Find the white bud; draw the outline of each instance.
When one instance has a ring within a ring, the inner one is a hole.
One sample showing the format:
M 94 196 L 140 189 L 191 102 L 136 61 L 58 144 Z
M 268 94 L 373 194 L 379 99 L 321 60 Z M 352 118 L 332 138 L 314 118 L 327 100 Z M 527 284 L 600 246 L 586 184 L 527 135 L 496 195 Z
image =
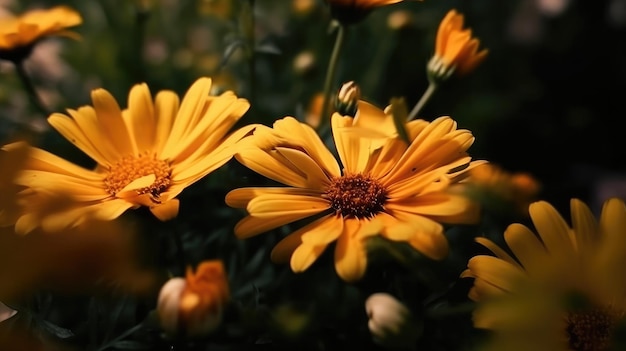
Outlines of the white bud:
M 421 333 L 421 327 L 414 321 L 410 312 L 404 305 L 391 295 L 386 293 L 375 293 L 366 300 L 365 306 L 367 314 L 369 318 L 368 326 L 375 342 L 383 346 L 391 348 L 412 348 Z
M 167 334 L 174 335 L 178 332 L 179 314 L 179 309 L 182 293 L 186 285 L 186 282 L 184 278 L 176 277 L 178 278 L 173 278 L 164 284 L 160 291 L 157 304 L 157 311 L 162 328 Z

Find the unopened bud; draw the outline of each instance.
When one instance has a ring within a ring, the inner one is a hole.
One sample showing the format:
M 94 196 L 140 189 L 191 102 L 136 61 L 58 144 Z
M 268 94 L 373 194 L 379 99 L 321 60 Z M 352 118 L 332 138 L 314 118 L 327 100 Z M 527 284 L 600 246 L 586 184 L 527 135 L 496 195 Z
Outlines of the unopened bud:
M 358 103 L 361 97 L 360 87 L 353 81 L 348 82 L 343 84 L 338 93 L 336 97 L 335 104 L 335 108 L 338 113 L 345 116 L 349 116 L 354 117 L 357 111 Z
M 221 324 L 223 309 L 229 299 L 229 289 L 224 268 L 221 261 L 205 261 L 199 265 L 195 273 L 189 268 L 185 278 L 172 278 L 163 286 L 160 292 L 157 305 L 157 310 L 162 328 L 170 336 L 200 337 L 212 332 Z
M 421 325 L 415 322 L 409 310 L 404 305 L 391 295 L 386 293 L 375 293 L 366 300 L 365 306 L 369 321 L 368 326 L 375 342 L 383 346 L 393 348 L 409 348 L 414 345 L 421 333 Z

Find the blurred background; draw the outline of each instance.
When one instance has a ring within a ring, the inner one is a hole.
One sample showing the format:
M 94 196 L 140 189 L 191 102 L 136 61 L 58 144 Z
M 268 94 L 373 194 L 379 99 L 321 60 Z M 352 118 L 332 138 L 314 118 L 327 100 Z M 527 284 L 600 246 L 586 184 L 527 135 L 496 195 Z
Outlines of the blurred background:
M 409 1 L 377 9 L 360 22 L 349 27 L 333 88 L 352 80 L 359 84 L 364 99 L 384 108 L 393 97 L 404 97 L 409 107 L 416 103 L 428 86 L 425 67 L 433 52 L 437 26 L 449 9 L 457 9 L 490 56 L 470 75 L 451 79 L 437 91 L 418 117 L 429 120 L 448 114 L 476 136 L 476 142 L 469 151 L 474 158 L 488 160 L 508 171 L 530 173 L 541 185 L 540 197 L 568 214 L 570 198 L 576 197 L 588 202 L 597 214 L 604 199 L 615 195 L 626 199 L 626 148 L 624 144 L 624 95 L 626 91 L 626 0 L 427 0 Z M 334 37 L 327 5 L 321 0 L 0 0 L 0 16 L 21 13 L 32 8 L 66 4 L 79 11 L 84 23 L 74 29 L 83 39 L 51 38 L 39 43 L 25 66 L 48 113 L 90 104 L 90 90 L 101 87 L 111 92 L 124 107 L 129 89 L 136 83 L 147 82 L 153 94 L 165 88 L 181 94 L 200 76 L 212 76 L 215 94 L 228 89 L 251 101 L 252 107 L 240 122 L 272 124 L 274 120 L 290 115 L 305 120 L 316 112 L 315 97 L 321 93 Z M 336 281 L 312 289 L 303 281 L 328 279 L 330 264 L 295 277 L 284 267 L 268 266 L 268 250 L 287 229 L 243 243 L 234 239 L 231 230 L 241 214 L 224 206 L 223 197 L 228 190 L 259 180 L 234 162 L 181 194 L 181 221 L 177 228 L 164 227 L 152 220 L 145 231 L 161 233 L 143 249 L 157 265 L 175 266 L 169 230 L 181 231 L 192 263 L 208 257 L 223 257 L 227 262 L 237 299 L 249 301 L 249 306 L 259 306 L 259 288 L 267 287 L 262 300 L 275 307 L 273 320 L 280 329 L 311 313 L 334 313 L 337 321 L 354 318 L 350 311 L 363 310 L 355 290 Z M 41 132 L 40 146 L 79 164 L 90 167 L 94 162 L 46 125 L 45 115 L 31 104 L 11 62 L 0 62 L 0 137 L 9 138 L 24 124 Z M 135 305 L 130 317 L 126 315 L 129 303 L 120 308 L 119 300 L 99 302 L 95 308 L 88 299 L 78 304 L 61 301 L 61 306 L 103 313 L 115 305 L 126 322 L 111 327 L 109 336 L 127 329 L 151 306 Z M 82 323 L 55 309 L 51 319 L 67 327 Z M 458 277 L 458 270 L 466 265 L 466 256 L 456 257 L 449 277 Z M 354 345 L 354 339 L 332 333 L 332 345 Z M 429 338 L 458 345 L 464 343 L 433 332 Z M 322 309 L 314 310 L 305 302 L 313 293 Z M 88 339 L 94 325 L 72 331 Z M 339 327 L 323 319 L 317 330 Z M 354 304 L 335 306 L 338 297 Z M 370 281 L 359 286 L 362 292 L 370 289 Z M 448 233 L 452 241 L 463 232 Z M 142 221 L 150 215 L 137 210 Z M 456 297 L 465 296 L 467 290 L 460 289 Z M 292 290 L 280 290 L 279 281 Z M 157 253 L 168 252 L 163 262 Z M 352 327 L 363 333 L 364 324 Z M 467 315 L 459 323 L 467 327 Z
M 590 200 L 596 208 L 611 192 L 625 195 L 623 131 L 623 97 L 626 81 L 626 0 L 514 0 L 503 2 L 480 0 L 439 0 L 419 2 L 410 1 L 378 9 L 349 29 L 334 87 L 352 79 L 360 84 L 364 98 L 382 107 L 393 97 L 403 96 L 411 107 L 426 89 L 425 64 L 432 53 L 437 24 L 451 7 L 465 14 L 466 24 L 490 51 L 488 59 L 472 74 L 448 82 L 422 110 L 422 118 L 429 119 L 448 114 L 477 136 L 471 152 L 476 158 L 487 159 L 511 171 L 530 172 L 544 184 L 542 197 L 564 206 L 572 196 Z M 253 107 L 244 120 L 268 123 L 286 115 L 305 117 L 313 97 L 320 93 L 333 40 L 327 8 L 322 0 L 254 0 L 254 19 L 251 23 L 247 0 L 133 0 L 81 1 L 1 0 L 0 13 L 20 13 L 30 8 L 66 4 L 78 9 L 85 22 L 75 30 L 84 38 L 78 42 L 65 39 L 49 39 L 39 45 L 26 65 L 44 102 L 52 112 L 89 103 L 89 90 L 102 86 L 123 102 L 131 85 L 146 81 L 152 90 L 171 89 L 182 94 L 193 80 L 206 74 L 214 77 L 220 89 L 232 89 L 253 101 Z M 30 122 L 47 129 L 41 116 L 31 107 L 10 63 L 0 65 L 0 123 L 6 136 L 14 123 Z M 253 47 L 254 65 L 247 59 Z

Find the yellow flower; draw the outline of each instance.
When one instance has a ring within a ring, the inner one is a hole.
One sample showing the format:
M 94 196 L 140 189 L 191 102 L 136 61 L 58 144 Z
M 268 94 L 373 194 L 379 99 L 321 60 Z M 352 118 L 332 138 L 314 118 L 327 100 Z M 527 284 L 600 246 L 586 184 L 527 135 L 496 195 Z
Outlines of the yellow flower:
M 460 181 L 474 162 L 466 152 L 475 139 L 468 130 L 457 130 L 455 121 L 448 117 L 441 117 L 431 123 L 423 120 L 412 121 L 406 125 L 412 142 L 408 145 L 399 138 L 371 139 L 353 127 L 354 119 L 334 113 L 331 125 L 342 167 L 312 128 L 290 117 L 276 121 L 272 128 L 258 127 L 252 136 L 242 140 L 236 159 L 252 170 L 289 187 L 260 187 L 236 189 L 227 194 L 226 201 L 229 206 L 246 209 L 249 214 L 236 225 L 235 234 L 240 238 L 247 238 L 304 218 L 316 216 L 314 220 L 280 241 L 272 252 L 272 260 L 279 262 L 290 261 L 292 270 L 297 273 L 306 270 L 331 243 L 335 242 L 335 268 L 340 277 L 348 282 L 358 280 L 365 272 L 367 260 L 365 242 L 368 237 L 378 235 L 390 240 L 405 242 L 432 259 L 442 259 L 447 255 L 448 247 L 441 223 L 468 223 L 477 220 L 477 210 L 467 198 L 446 192 L 449 186 Z
M 182 100 L 172 91 L 160 91 L 153 100 L 146 84 L 137 84 L 130 90 L 127 109 L 121 110 L 113 96 L 104 89 L 96 89 L 91 94 L 93 106 L 84 106 L 76 110 L 68 109 L 68 114 L 54 113 L 47 119 L 54 128 L 98 163 L 93 170 L 80 167 L 44 150 L 33 147 L 23 169 L 17 176 L 14 182 L 27 188 L 21 195 L 26 206 L 16 222 L 16 230 L 24 234 L 41 224 L 47 231 L 78 225 L 88 217 L 103 220 L 114 219 L 130 208 L 147 206 L 155 216 L 164 221 L 177 216 L 179 204 L 176 196 L 187 187 L 227 162 L 234 153 L 233 145 L 255 127 L 250 125 L 226 136 L 231 128 L 249 108 L 249 102 L 228 91 L 218 96 L 210 96 L 211 78 L 200 78 L 191 86 Z M 74 201 L 63 210 L 40 218 L 35 205 L 51 194 L 63 194 Z M 9 144 L 5 149 L 12 149 L 17 144 Z
M 538 181 L 528 173 L 511 173 L 492 163 L 487 163 L 471 170 L 467 188 L 465 189 L 469 191 L 469 196 L 474 196 L 483 203 L 490 204 L 495 210 L 502 210 L 505 208 L 513 210 L 518 214 L 527 215 L 529 204 L 535 201 L 540 189 L 540 185 Z
M 66 29 L 82 23 L 82 19 L 79 13 L 72 9 L 66 6 L 57 6 L 50 9 L 38 9 L 29 11 L 18 17 L 0 19 L 0 58 L 10 60 L 18 60 L 27 57 L 30 52 L 33 45 L 38 41 L 46 37 L 53 36 L 65 36 L 76 38 L 79 36 L 75 33 Z
M 404 1 L 405 0 L 326 0 L 326 2 L 330 7 L 332 16 L 340 22 L 344 24 L 350 24 L 355 23 L 363 19 L 372 10 L 379 7 L 390 5 Z
M 467 74 L 480 64 L 486 57 L 488 53 L 487 49 L 477 51 L 480 43 L 478 39 L 472 37 L 472 33 L 470 29 L 463 29 L 464 17 L 454 9 L 449 11 L 440 24 L 436 38 L 435 53 L 428 64 L 428 73 L 431 78 L 440 79 L 446 79 L 454 73 L 461 75 Z
M 201 263 L 195 272 L 189 267 L 184 278 L 172 278 L 163 286 L 159 294 L 157 310 L 162 327 L 170 335 L 176 335 L 182 333 L 187 336 L 196 337 L 205 335 L 216 329 L 221 323 L 223 310 L 230 298 L 229 286 L 225 269 L 221 260 L 208 260 Z
M 618 322 L 623 322 L 626 309 L 626 277 L 623 272 L 626 261 L 626 210 L 623 200 L 613 198 L 605 202 L 599 223 L 585 204 L 576 198 L 571 201 L 571 225 L 547 202 L 536 202 L 530 205 L 529 213 L 538 235 L 522 224 L 511 224 L 505 232 L 504 238 L 514 256 L 510 255 L 492 242 L 481 237 L 477 240 L 497 256 L 479 255 L 470 259 L 467 270 L 461 276 L 476 278 L 469 294 L 470 299 L 481 302 L 474 314 L 475 327 L 494 330 L 498 345 L 516 344 L 516 350 L 608 350 L 611 345 L 611 337 Z

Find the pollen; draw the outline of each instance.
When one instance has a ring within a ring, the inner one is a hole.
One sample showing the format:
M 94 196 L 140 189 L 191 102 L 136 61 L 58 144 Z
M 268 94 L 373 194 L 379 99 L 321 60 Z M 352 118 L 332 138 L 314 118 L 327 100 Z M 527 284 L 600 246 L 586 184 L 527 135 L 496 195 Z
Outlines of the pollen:
M 362 174 L 349 174 L 339 177 L 333 178 L 330 185 L 323 196 L 330 202 L 333 209 L 344 217 L 369 218 L 384 210 L 384 205 L 387 199 L 387 192 L 383 185 L 377 180 L 368 175 Z
M 155 175 L 155 180 L 151 185 L 136 190 L 138 194 L 144 194 L 149 193 L 153 199 L 158 201 L 159 195 L 168 188 L 171 182 L 171 168 L 168 162 L 163 160 L 157 159 L 155 155 L 147 153 L 136 156 L 128 156 L 123 158 L 109 168 L 108 174 L 104 180 L 105 191 L 114 196 L 122 189 L 135 180 L 151 174 Z
M 567 330 L 570 348 L 575 351 L 606 351 L 610 350 L 611 344 L 611 338 L 618 320 L 623 316 L 623 312 L 618 312 L 611 308 L 593 308 L 593 309 L 578 311 L 569 313 L 566 319 L 568 325 Z

